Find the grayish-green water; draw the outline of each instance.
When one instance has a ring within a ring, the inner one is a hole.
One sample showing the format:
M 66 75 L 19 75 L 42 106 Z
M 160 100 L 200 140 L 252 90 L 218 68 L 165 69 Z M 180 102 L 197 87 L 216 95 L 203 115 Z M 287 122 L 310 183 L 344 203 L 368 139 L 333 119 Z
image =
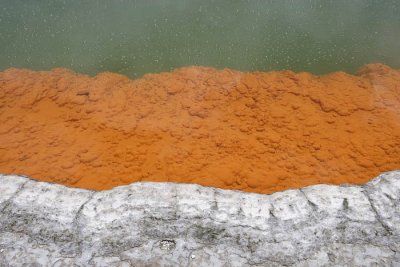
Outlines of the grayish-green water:
M 119 72 L 135 78 L 145 73 L 166 71 L 178 67 L 193 65 L 213 66 L 219 68 L 227 67 L 247 71 L 263 71 L 285 69 L 308 71 L 318 74 L 339 70 L 352 72 L 365 63 L 381 62 L 396 68 L 400 67 L 400 0 L 283 0 L 279 1 L 257 0 L 175 0 L 87 0 L 0 0 L 0 70 L 12 67 L 22 67 L 40 70 L 45 70 L 57 67 L 67 67 L 79 72 L 93 74 L 103 71 Z

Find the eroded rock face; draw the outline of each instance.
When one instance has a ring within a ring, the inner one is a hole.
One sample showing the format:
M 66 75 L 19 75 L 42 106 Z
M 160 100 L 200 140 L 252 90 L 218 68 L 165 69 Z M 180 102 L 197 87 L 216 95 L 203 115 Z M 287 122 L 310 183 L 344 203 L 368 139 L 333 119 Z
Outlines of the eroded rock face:
M 400 170 L 383 174 L 364 186 L 342 185 L 319 185 L 265 195 L 209 188 L 196 185 L 165 183 L 137 183 L 107 191 L 96 192 L 33 181 L 25 177 L 10 175 L 0 176 L 0 266 L 76 266 L 299 266 L 374 266 L 400 265 Z

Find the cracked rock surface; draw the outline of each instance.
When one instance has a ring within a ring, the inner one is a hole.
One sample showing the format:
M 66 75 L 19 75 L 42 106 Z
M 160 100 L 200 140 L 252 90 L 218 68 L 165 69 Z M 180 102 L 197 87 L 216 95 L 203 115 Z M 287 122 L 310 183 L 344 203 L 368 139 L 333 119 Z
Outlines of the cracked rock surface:
M 197 185 L 165 183 L 138 183 L 98 192 L 33 181 L 28 178 L 14 175 L 0 175 L 0 266 L 283 266 L 400 266 L 400 170 L 383 174 L 365 185 L 318 185 L 266 195 L 208 188 Z

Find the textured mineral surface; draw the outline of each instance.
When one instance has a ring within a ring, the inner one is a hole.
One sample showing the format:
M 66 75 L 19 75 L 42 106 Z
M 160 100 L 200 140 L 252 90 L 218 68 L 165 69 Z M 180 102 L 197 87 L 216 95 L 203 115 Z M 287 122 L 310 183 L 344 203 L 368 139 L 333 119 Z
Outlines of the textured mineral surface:
M 227 69 L 223 70 L 199 67 L 187 67 L 167 73 L 146 75 L 136 81 L 113 73 L 102 73 L 92 77 L 61 69 L 45 72 L 11 69 L 0 73 L 0 173 L 28 175 L 33 178 L 80 188 L 102 190 L 139 181 L 154 181 L 192 183 L 208 186 L 262 193 L 268 193 L 315 184 L 364 183 L 383 172 L 400 169 L 400 71 L 380 64 L 364 66 L 356 76 L 340 72 L 322 76 L 288 71 L 246 73 Z
M 289 190 L 268 195 L 208 188 L 192 184 L 158 183 L 144 182 L 98 192 L 35 181 L 25 177 L 10 175 L 0 175 L 0 266 L 194 266 L 328 266 L 400 266 L 400 170 L 383 174 L 364 185 L 316 185 L 300 189 Z

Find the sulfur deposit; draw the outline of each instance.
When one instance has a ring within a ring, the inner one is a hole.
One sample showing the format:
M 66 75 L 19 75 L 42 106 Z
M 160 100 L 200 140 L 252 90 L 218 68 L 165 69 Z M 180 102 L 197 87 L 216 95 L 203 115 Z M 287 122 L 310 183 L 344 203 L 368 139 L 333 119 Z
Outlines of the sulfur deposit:
M 190 183 L 222 188 L 267 193 L 321 183 L 335 184 L 350 183 L 363 183 L 385 171 L 400 169 L 400 71 L 380 64 L 364 66 L 356 76 L 340 72 L 322 76 L 288 71 L 244 73 L 227 69 L 222 70 L 200 67 L 186 67 L 169 73 L 149 74 L 135 81 L 114 73 L 101 73 L 94 77 L 77 74 L 65 69 L 42 72 L 18 69 L 10 69 L 0 73 L 0 173 L 28 175 L 36 179 L 77 187 L 100 190 L 139 181 L 154 181 Z

